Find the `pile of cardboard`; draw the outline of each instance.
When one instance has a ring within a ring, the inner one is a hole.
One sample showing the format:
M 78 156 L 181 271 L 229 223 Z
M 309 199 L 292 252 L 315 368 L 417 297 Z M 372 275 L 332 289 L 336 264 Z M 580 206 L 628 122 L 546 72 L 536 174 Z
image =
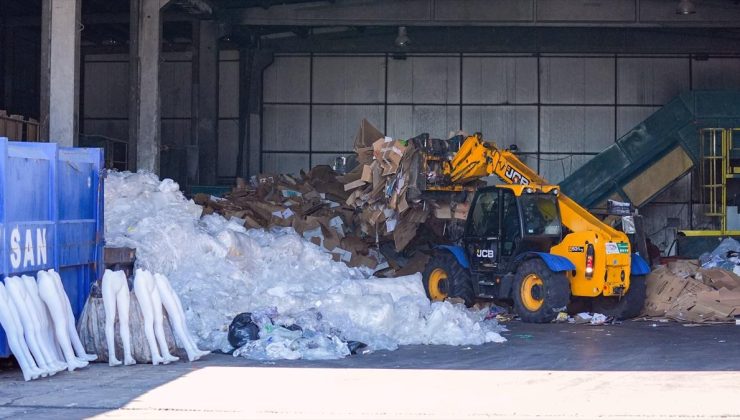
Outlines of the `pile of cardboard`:
M 351 193 L 345 202 L 348 206 L 358 210 L 360 227 L 363 234 L 372 237 L 392 237 L 396 252 L 403 251 L 415 237 L 420 224 L 426 223 L 437 236 L 442 238 L 447 222 L 453 219 L 466 220 L 468 202 L 456 204 L 443 195 L 439 195 L 433 199 L 422 197 L 418 178 L 421 174 L 421 152 L 414 143 L 408 140 L 400 140 L 385 136 L 364 119 L 355 140 L 355 150 L 359 164 L 354 170 L 341 178 L 345 189 Z
M 732 321 L 734 317 L 740 315 L 740 277 L 732 272 L 717 268 L 700 268 L 697 260 L 678 260 L 656 269 L 647 277 L 647 297 L 644 310 L 645 315 L 653 317 L 664 317 L 683 322 L 699 323 L 708 322 L 723 322 Z
M 403 250 L 408 257 L 418 247 L 430 243 L 439 243 L 450 237 L 449 231 L 460 231 L 468 212 L 470 193 L 457 202 L 440 193 L 432 199 L 422 197 L 422 191 L 417 187 L 420 174 L 420 152 L 412 142 L 388 138 L 364 119 L 354 141 L 358 164 L 350 173 L 340 174 L 325 165 L 313 167 L 308 173 L 301 172 L 300 176 L 281 174 L 262 174 L 247 182 L 239 178 L 232 192 L 220 198 L 198 193 L 193 199 L 204 208 L 204 214 L 216 212 L 230 219 L 236 218 L 249 228 L 292 227 L 301 235 L 332 253 L 335 259 L 346 262 L 350 266 L 365 266 L 378 270 L 390 267 L 398 275 L 407 273 L 401 268 L 409 265 L 418 270 L 426 259 L 422 256 L 397 258 Z M 423 223 L 431 237 L 422 237 L 419 228 Z M 382 244 L 393 244 L 387 248 Z
M 372 268 L 378 267 L 379 255 L 370 248 L 371 242 L 351 233 L 355 230 L 355 211 L 340 204 L 348 197 L 336 175 L 329 167 L 324 166 L 315 168 L 299 178 L 288 175 L 259 175 L 254 183 L 248 183 L 240 179 L 232 191 L 221 198 L 198 193 L 193 200 L 204 207 L 204 214 L 216 212 L 227 218 L 241 220 L 246 228 L 292 227 L 307 239 L 323 247 L 333 254 L 335 260 L 345 262 L 351 266 L 366 266 Z

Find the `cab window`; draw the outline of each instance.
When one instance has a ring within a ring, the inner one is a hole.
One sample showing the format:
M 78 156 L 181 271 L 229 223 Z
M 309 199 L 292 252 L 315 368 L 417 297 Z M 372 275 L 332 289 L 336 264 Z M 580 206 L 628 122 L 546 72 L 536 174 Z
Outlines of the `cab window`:
M 502 234 L 501 241 L 502 251 L 502 255 L 507 256 L 511 256 L 514 251 L 516 241 L 521 238 L 521 230 L 517 199 L 511 190 L 503 190 L 503 211 Z
M 559 216 L 557 198 L 550 194 L 525 194 L 521 196 L 522 211 L 525 231 L 527 235 L 537 235 L 560 236 L 562 228 Z
M 475 201 L 472 211 L 472 215 L 467 226 L 467 236 L 489 237 L 498 236 L 498 200 L 499 194 L 497 190 L 492 190 L 479 193 Z

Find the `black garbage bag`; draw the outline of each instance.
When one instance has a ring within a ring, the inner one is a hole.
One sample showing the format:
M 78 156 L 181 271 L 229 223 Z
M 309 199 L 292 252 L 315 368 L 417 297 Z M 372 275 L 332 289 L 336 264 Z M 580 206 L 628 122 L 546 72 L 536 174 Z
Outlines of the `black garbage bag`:
M 347 346 L 350 351 L 352 355 L 358 354 L 361 350 L 367 347 L 368 346 L 364 343 L 357 341 L 347 341 Z
M 237 315 L 229 326 L 228 335 L 228 340 L 231 346 L 235 348 L 240 348 L 250 341 L 259 339 L 259 327 L 253 322 L 251 313 L 245 312 Z

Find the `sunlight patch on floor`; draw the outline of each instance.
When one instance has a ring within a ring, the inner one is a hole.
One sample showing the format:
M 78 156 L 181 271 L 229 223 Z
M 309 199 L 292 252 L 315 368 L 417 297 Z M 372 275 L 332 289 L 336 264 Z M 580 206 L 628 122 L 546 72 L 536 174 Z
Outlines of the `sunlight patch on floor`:
M 199 418 L 364 418 L 477 418 L 496 417 L 618 418 L 633 417 L 660 418 L 692 416 L 711 417 L 740 414 L 740 372 L 696 372 L 502 371 L 375 369 L 329 369 L 258 367 L 206 367 L 187 374 L 137 397 L 121 409 L 101 414 L 101 418 L 173 416 Z

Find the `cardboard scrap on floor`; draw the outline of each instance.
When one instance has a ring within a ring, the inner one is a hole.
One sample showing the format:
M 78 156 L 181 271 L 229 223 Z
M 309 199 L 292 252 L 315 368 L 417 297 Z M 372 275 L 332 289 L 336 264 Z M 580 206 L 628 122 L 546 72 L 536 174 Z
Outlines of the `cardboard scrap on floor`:
M 447 234 L 462 225 L 467 216 L 472 193 L 456 201 L 439 193 L 434 199 L 422 198 L 422 192 L 417 185 L 420 174 L 420 152 L 411 141 L 390 138 L 384 135 L 367 121 L 363 119 L 354 141 L 358 166 L 346 174 L 340 174 L 325 165 L 315 167 L 297 176 L 282 174 L 261 174 L 248 181 L 238 178 L 232 192 L 221 199 L 205 194 L 197 194 L 194 198 L 196 203 L 204 206 L 204 214 L 216 212 L 228 218 L 236 218 L 249 228 L 293 227 L 300 235 L 331 252 L 336 260 L 344 261 L 351 266 L 365 266 L 379 270 L 389 266 L 383 262 L 394 258 L 396 253 L 414 254 L 415 241 L 422 223 L 437 237 L 436 243 L 442 242 Z M 399 261 L 388 261 L 392 271 L 407 272 Z M 393 252 L 381 255 L 380 251 L 382 242 L 392 243 Z M 412 258 L 416 271 L 421 260 Z
M 711 322 L 726 322 L 733 321 L 735 316 L 740 316 L 740 277 L 732 272 L 717 268 L 706 269 L 700 268 L 696 260 L 678 260 L 656 269 L 647 277 L 647 296 L 644 311 L 645 315 L 653 317 L 663 317 L 682 322 L 698 323 Z

